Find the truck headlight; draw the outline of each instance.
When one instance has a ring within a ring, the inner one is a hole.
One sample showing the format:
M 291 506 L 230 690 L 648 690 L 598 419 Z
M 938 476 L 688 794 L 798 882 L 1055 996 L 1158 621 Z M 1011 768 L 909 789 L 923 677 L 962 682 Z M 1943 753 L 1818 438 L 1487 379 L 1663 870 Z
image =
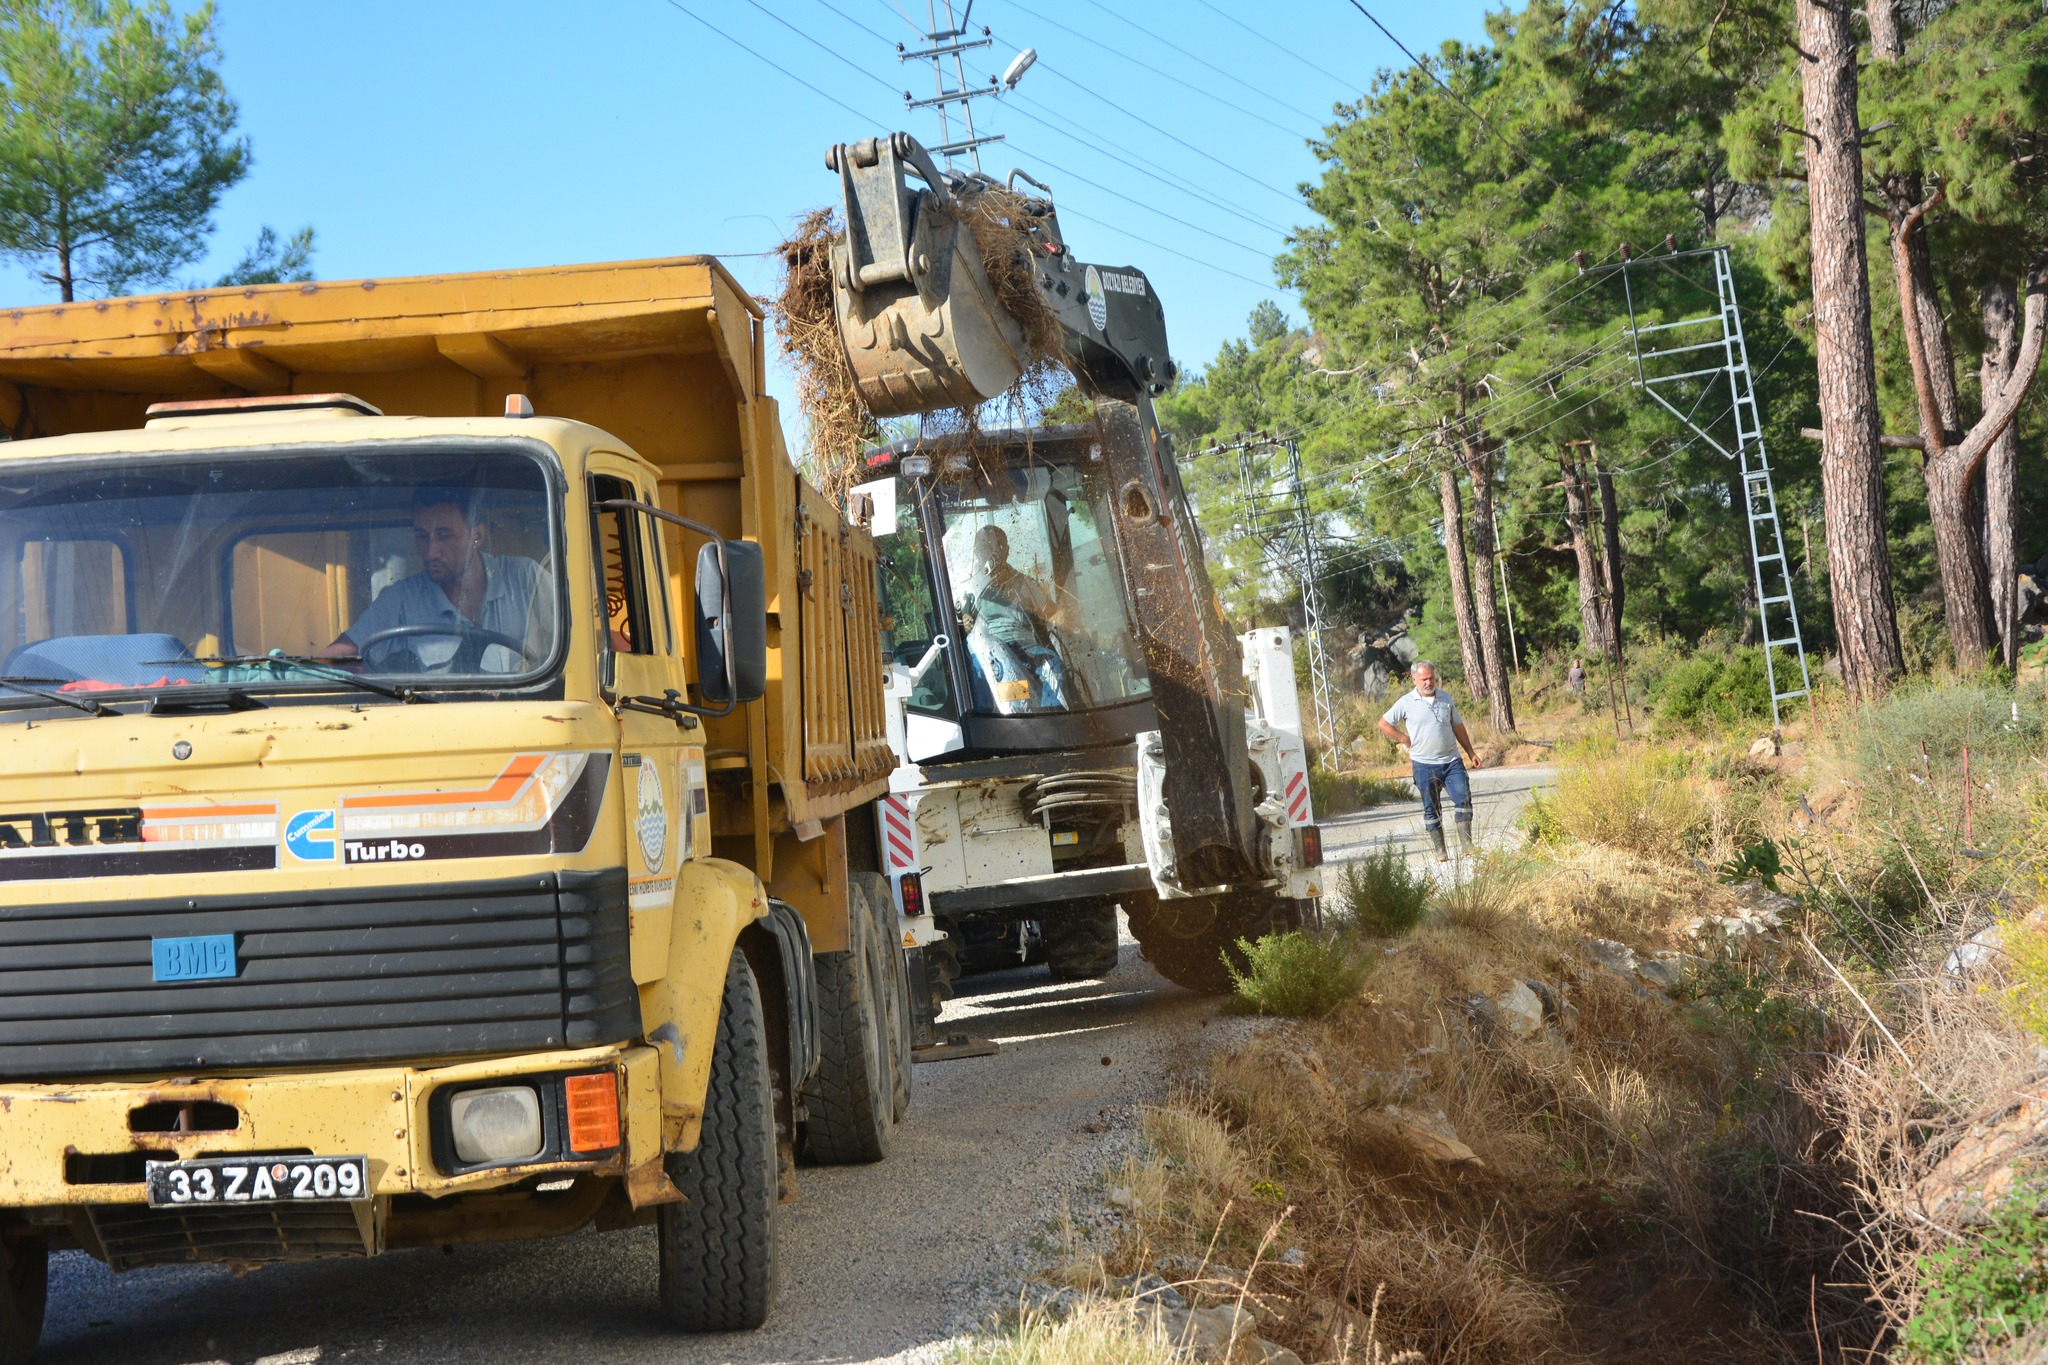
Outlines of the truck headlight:
M 532 1159 L 543 1151 L 544 1134 L 538 1093 L 524 1085 L 463 1090 L 450 1098 L 448 1111 L 450 1131 L 457 1159 L 465 1165 L 493 1164 Z

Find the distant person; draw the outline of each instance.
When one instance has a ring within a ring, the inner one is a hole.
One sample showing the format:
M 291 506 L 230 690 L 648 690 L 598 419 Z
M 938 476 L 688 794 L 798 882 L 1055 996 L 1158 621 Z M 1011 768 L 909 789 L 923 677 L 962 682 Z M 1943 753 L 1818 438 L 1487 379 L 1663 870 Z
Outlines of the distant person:
M 1569 691 L 1576 697 L 1583 697 L 1585 684 L 1585 672 L 1581 660 L 1575 657 L 1571 663 L 1567 678 Z
M 1473 770 L 1483 767 L 1452 699 L 1440 691 L 1434 664 L 1421 658 L 1411 665 L 1412 690 L 1399 698 L 1377 723 L 1381 733 L 1408 753 L 1413 780 L 1422 802 L 1425 827 L 1439 861 L 1449 860 L 1439 806 L 1439 793 L 1447 793 L 1453 803 L 1460 848 L 1467 853 L 1473 852 L 1471 791 L 1465 764 L 1457 751 L 1462 748 Z
M 482 490 L 465 487 L 421 487 L 411 497 L 416 551 L 422 570 L 389 584 L 318 657 L 340 659 L 358 659 L 363 643 L 400 626 L 447 626 L 447 633 L 395 638 L 387 648 L 405 648 L 422 669 L 461 665 L 461 671 L 517 674 L 539 662 L 501 644 L 477 642 L 465 626 L 516 640 L 551 641 L 551 600 L 539 565 L 528 558 L 487 553 L 488 525 L 482 510 Z

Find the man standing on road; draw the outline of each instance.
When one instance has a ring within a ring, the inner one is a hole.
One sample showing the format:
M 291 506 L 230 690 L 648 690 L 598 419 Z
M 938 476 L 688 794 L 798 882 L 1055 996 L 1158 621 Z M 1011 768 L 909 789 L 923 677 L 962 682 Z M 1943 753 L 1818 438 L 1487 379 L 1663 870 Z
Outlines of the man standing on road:
M 1465 764 L 1457 751 L 1462 748 L 1474 771 L 1483 766 L 1452 700 L 1439 690 L 1435 666 L 1429 660 L 1417 659 L 1410 668 L 1414 689 L 1397 700 L 1378 722 L 1378 729 L 1391 741 L 1408 752 L 1414 783 L 1422 800 L 1424 823 L 1439 861 L 1448 860 L 1439 805 L 1439 793 L 1447 793 L 1453 803 L 1460 848 L 1467 853 L 1473 851 L 1471 791 Z M 1395 726 L 1405 724 L 1405 734 Z

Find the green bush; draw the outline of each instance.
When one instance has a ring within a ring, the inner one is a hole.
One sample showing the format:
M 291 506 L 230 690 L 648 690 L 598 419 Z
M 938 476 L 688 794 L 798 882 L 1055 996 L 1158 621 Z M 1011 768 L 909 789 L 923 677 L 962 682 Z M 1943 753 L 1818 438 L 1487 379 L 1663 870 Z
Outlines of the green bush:
M 1421 922 L 1427 910 L 1434 883 L 1426 871 L 1415 869 L 1391 837 L 1369 856 L 1344 864 L 1338 875 L 1337 893 L 1353 931 L 1372 937 L 1393 937 L 1408 932 Z
M 2043 1189 L 2024 1187 L 1993 1211 L 1990 1229 L 1972 1244 L 1948 1247 L 1918 1260 L 1923 1296 L 1918 1309 L 1900 1338 L 1907 1359 L 1927 1365 L 1948 1365 L 1981 1358 L 1985 1348 L 2003 1344 L 2048 1321 L 2048 1214 L 2042 1213 Z
M 1656 719 L 1666 724 L 1682 726 L 1767 719 L 1771 712 L 1771 687 L 1761 651 L 1753 648 L 1734 648 L 1724 655 L 1699 654 L 1670 668 L 1661 678 L 1656 703 Z
M 1239 939 L 1236 947 L 1247 963 L 1243 973 L 1223 954 L 1235 991 L 1234 1006 L 1245 1012 L 1296 1017 L 1325 1015 L 1357 995 L 1369 970 L 1346 943 L 1299 931 L 1261 937 L 1255 942 Z

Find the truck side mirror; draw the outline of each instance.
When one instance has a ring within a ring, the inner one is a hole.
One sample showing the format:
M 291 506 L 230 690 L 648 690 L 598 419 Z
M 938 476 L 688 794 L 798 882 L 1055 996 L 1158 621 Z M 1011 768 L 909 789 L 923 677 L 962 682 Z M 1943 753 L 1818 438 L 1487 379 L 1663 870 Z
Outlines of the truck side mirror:
M 767 665 L 764 558 L 759 543 L 725 540 L 722 569 L 719 541 L 702 546 L 696 564 L 696 648 L 699 694 L 705 702 L 718 705 L 758 700 L 765 692 Z

